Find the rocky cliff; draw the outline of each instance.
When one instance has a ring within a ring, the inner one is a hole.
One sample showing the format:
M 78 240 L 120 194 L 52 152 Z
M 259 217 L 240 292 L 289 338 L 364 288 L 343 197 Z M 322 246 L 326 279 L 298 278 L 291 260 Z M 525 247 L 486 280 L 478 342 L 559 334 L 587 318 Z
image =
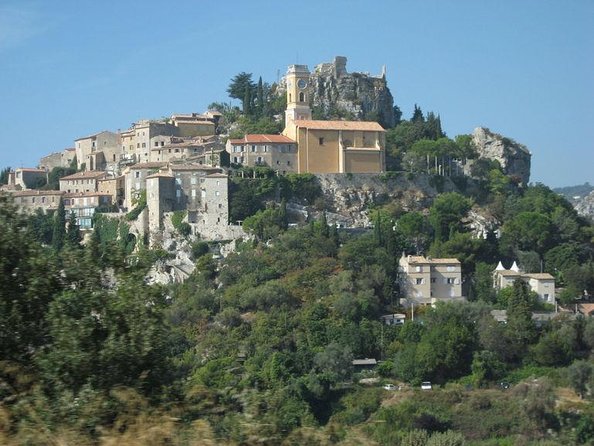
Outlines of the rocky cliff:
M 347 58 L 338 56 L 332 63 L 323 63 L 316 66 L 314 71 L 311 75 L 311 83 L 312 106 L 315 112 L 326 118 L 330 118 L 334 115 L 342 115 L 359 120 L 376 120 L 385 127 L 392 127 L 395 121 L 393 97 L 387 85 L 384 71 L 380 76 L 375 76 L 365 73 L 348 73 L 346 69 Z
M 346 57 L 337 56 L 333 62 L 318 64 L 310 76 L 310 81 L 308 89 L 314 119 L 347 119 L 377 121 L 385 128 L 393 127 L 395 123 L 394 106 L 393 97 L 387 85 L 385 73 L 375 76 L 365 73 L 348 73 L 346 69 Z M 276 90 L 276 95 L 286 95 L 286 79 L 282 78 Z
M 517 180 L 517 182 L 525 185 L 529 183 L 531 160 L 531 152 L 524 146 L 511 139 L 495 133 L 486 128 L 479 127 L 473 131 L 472 138 L 477 150 L 479 157 L 498 161 L 502 168 L 505 174 Z M 467 164 L 466 170 L 465 174 L 470 174 L 472 162 Z
M 590 219 L 594 222 L 594 190 L 591 193 L 583 197 L 580 197 L 571 201 L 574 207 L 579 214 Z

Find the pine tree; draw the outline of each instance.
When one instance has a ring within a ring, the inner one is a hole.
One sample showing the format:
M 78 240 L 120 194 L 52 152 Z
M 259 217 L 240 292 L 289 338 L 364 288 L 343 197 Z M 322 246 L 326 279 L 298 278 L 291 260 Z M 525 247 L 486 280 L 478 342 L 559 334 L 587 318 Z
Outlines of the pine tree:
M 420 123 L 425 122 L 425 119 L 422 112 L 421 108 L 415 104 L 414 106 L 414 110 L 413 115 L 411 119 L 411 122 L 415 123 L 420 122 Z
M 66 233 L 66 217 L 64 201 L 60 198 L 59 206 L 54 217 L 54 224 L 52 240 L 52 244 L 55 250 L 57 251 L 61 250 L 64 244 Z

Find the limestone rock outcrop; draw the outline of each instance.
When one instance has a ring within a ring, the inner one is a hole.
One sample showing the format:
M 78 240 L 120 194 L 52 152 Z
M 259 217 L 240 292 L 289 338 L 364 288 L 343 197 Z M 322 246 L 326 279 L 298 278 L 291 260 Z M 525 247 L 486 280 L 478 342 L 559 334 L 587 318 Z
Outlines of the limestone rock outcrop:
M 574 207 L 579 214 L 590 219 L 594 222 L 594 190 L 591 193 L 585 196 L 573 201 Z
M 511 139 L 490 131 L 488 128 L 479 127 L 474 130 L 472 135 L 472 139 L 477 149 L 479 157 L 498 161 L 506 175 L 516 179 L 519 184 L 527 185 L 530 177 L 531 154 L 527 147 Z M 467 174 L 470 174 L 472 163 L 467 163 Z
M 385 126 L 392 127 L 395 122 L 393 97 L 387 85 L 384 71 L 378 77 L 365 73 L 348 73 L 346 69 L 347 58 L 338 56 L 333 62 L 318 64 L 311 75 L 311 93 L 313 109 L 322 113 L 325 117 L 329 117 L 333 114 L 345 114 L 350 118 L 358 120 L 374 120 Z

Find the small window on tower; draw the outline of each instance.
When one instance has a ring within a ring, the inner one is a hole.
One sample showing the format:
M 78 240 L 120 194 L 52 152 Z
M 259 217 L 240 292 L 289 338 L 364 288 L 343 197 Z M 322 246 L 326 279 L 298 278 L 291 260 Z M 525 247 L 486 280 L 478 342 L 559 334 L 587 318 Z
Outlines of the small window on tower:
M 319 145 L 324 145 L 324 139 L 325 138 L 321 137 L 319 139 Z
M 301 102 L 305 102 L 305 96 L 303 92 L 300 92 L 299 95 L 299 101 Z

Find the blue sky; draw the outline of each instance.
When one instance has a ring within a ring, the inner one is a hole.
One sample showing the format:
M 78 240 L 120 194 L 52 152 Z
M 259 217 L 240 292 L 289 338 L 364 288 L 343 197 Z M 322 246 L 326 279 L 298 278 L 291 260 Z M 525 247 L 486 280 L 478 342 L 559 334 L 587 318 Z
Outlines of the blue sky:
M 405 117 L 409 119 L 414 105 L 441 114 L 443 127 L 449 136 L 470 132 L 477 126 L 484 126 L 527 145 L 533 154 L 531 179 L 553 187 L 594 181 L 594 0 L 463 0 L 307 1 L 286 2 L 257 0 L 235 1 L 178 0 L 174 2 L 113 0 L 0 0 L 0 166 L 34 166 L 42 155 L 72 146 L 75 138 L 99 131 L 124 129 L 140 118 L 157 118 L 175 113 L 201 112 L 213 101 L 229 101 L 226 91 L 230 78 L 243 70 L 272 83 L 292 63 L 307 64 L 311 68 L 340 54 L 348 57 L 347 70 L 379 73 L 386 64 L 388 84 Z

